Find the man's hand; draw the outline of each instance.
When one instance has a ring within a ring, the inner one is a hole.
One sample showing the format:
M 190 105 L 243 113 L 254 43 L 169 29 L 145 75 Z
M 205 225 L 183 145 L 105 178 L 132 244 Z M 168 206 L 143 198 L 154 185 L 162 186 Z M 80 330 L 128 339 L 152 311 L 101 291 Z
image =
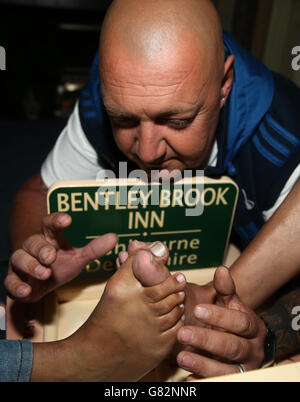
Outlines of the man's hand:
M 95 259 L 102 257 L 115 246 L 118 240 L 116 234 L 106 234 L 99 238 L 92 241 L 84 247 L 80 248 L 74 248 L 66 241 L 63 230 L 72 224 L 70 215 L 59 213 L 55 213 L 44 217 L 40 234 L 33 235 L 25 241 L 22 248 L 15 251 L 12 255 L 10 261 L 9 271 L 5 281 L 5 285 L 10 296 L 24 302 L 35 302 L 41 299 L 45 295 L 56 288 L 70 281 L 77 276 L 86 265 Z
M 221 267 L 216 271 L 213 283 L 217 294 L 216 302 L 214 305 L 208 304 L 197 305 L 194 310 L 194 316 L 206 327 L 187 326 L 183 327 L 178 333 L 178 341 L 184 345 L 193 347 L 199 351 L 199 354 L 187 351 L 183 351 L 178 354 L 177 359 L 179 366 L 191 372 L 198 377 L 204 378 L 241 372 L 237 365 L 240 364 L 245 371 L 260 368 L 264 357 L 264 342 L 267 330 L 263 321 L 251 310 L 242 303 L 236 293 L 234 283 L 230 275 L 229 270 L 224 267 Z

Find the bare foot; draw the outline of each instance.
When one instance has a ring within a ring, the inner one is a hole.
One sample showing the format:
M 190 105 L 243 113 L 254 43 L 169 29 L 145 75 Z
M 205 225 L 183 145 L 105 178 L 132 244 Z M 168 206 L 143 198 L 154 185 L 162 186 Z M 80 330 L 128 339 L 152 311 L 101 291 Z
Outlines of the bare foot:
M 87 321 L 78 332 L 69 337 L 81 344 L 89 337 L 89 344 L 95 345 L 92 356 L 88 353 L 80 356 L 81 362 L 76 379 L 83 368 L 88 367 L 91 380 L 100 381 L 137 381 L 143 377 L 169 355 L 176 341 L 176 334 L 183 325 L 183 320 L 182 322 L 185 280 L 182 274 L 172 276 L 166 267 L 155 259 L 149 249 L 135 250 L 135 255 L 130 255 L 125 262 L 109 280 L 99 303 Z M 99 368 L 99 360 L 103 364 Z M 86 374 L 81 377 L 86 378 Z
M 203 286 L 191 283 L 187 283 L 184 290 L 185 291 L 184 310 L 184 325 L 205 326 L 205 324 L 200 322 L 194 315 L 195 307 L 199 304 L 214 304 L 216 301 L 216 292 L 211 283 Z M 134 254 L 142 247 L 148 248 L 150 247 L 153 249 L 152 254 L 154 254 L 156 260 L 165 265 L 169 257 L 169 253 L 162 253 L 160 246 L 162 243 L 147 244 L 142 242 L 135 241 L 131 242 L 128 248 L 128 252 L 121 252 L 118 257 L 116 264 L 118 268 L 127 260 L 129 256 Z M 177 365 L 176 360 L 178 353 L 184 350 L 193 351 L 194 349 L 179 342 L 176 342 L 172 351 L 169 357 L 171 362 Z M 146 273 L 142 277 L 151 279 L 151 275 L 156 274 L 153 272 Z
M 135 254 L 138 250 L 142 248 L 147 249 L 151 249 L 151 252 L 154 256 L 156 260 L 157 261 L 165 265 L 167 261 L 169 256 L 169 252 L 167 248 L 160 242 L 150 243 L 140 242 L 136 240 L 135 240 L 130 243 L 128 247 L 128 251 L 124 251 L 120 252 L 116 261 L 116 266 L 118 270 L 122 264 L 126 261 L 129 256 Z
M 201 325 L 194 315 L 194 309 L 196 305 L 201 304 L 214 304 L 216 299 L 216 293 L 214 288 L 212 282 L 206 285 L 199 285 L 191 283 L 187 283 L 185 287 L 185 325 Z M 160 246 L 162 243 L 159 242 L 151 244 L 148 244 L 141 242 L 135 240 L 129 244 L 128 251 L 123 251 L 119 253 L 116 263 L 117 269 L 127 260 L 129 256 L 134 254 L 141 248 L 148 248 L 152 247 L 151 251 L 157 261 L 165 265 L 169 256 L 169 252 L 162 253 Z

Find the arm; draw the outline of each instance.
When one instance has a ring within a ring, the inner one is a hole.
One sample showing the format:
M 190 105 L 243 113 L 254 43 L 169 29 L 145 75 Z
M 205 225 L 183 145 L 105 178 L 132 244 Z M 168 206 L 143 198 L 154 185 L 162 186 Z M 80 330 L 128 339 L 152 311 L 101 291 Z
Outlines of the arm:
M 9 225 L 9 230 L 10 244 L 12 252 L 23 247 L 25 240 L 34 234 L 41 232 L 42 220 L 47 213 L 46 203 L 47 189 L 39 173 L 26 182 L 14 196 Z M 29 291 L 28 285 L 24 289 L 24 282 L 21 280 L 20 271 L 27 272 L 21 267 L 10 263 L 8 274 L 5 280 L 5 285 L 10 296 L 12 297 L 27 296 Z
M 39 173 L 37 175 L 28 180 L 21 188 L 15 196 L 13 202 L 9 228 L 10 240 L 12 252 L 22 247 L 23 241 L 33 234 L 40 232 L 42 219 L 47 213 L 46 201 L 47 189 Z
M 281 361 L 282 359 L 289 358 L 299 353 L 300 353 L 300 335 L 299 320 L 293 313 L 293 309 L 300 306 L 300 279 L 294 284 L 298 287 L 292 289 L 290 284 L 284 291 L 275 304 L 271 307 L 263 312 L 261 315 L 268 324 L 268 325 L 272 330 L 276 337 L 276 360 Z
M 300 180 L 299 178 L 292 190 L 286 199 L 280 207 L 242 254 L 240 258 L 229 268 L 236 285 L 237 292 L 245 304 L 252 308 L 256 308 L 260 305 L 277 290 L 300 272 L 300 251 L 299 247 L 300 237 Z

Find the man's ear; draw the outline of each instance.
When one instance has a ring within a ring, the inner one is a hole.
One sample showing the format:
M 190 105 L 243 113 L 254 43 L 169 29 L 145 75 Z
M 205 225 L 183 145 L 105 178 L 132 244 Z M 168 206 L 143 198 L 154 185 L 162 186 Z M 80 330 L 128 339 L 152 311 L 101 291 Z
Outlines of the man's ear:
M 225 104 L 228 97 L 231 91 L 233 83 L 234 77 L 234 63 L 235 57 L 231 54 L 226 60 L 224 66 L 224 75 L 222 83 L 221 91 L 221 95 L 220 108 L 222 109 Z

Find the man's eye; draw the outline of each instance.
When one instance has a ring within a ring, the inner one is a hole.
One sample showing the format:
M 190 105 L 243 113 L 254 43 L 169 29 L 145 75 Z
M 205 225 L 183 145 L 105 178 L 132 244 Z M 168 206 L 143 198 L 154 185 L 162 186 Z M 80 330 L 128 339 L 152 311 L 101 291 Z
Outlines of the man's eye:
M 134 119 L 126 118 L 111 118 L 111 121 L 114 126 L 121 128 L 131 128 L 135 127 L 139 125 L 139 121 Z
M 168 126 L 169 126 L 173 128 L 178 129 L 178 130 L 183 129 L 189 126 L 189 125 L 192 121 L 192 119 L 171 119 L 166 122 Z

